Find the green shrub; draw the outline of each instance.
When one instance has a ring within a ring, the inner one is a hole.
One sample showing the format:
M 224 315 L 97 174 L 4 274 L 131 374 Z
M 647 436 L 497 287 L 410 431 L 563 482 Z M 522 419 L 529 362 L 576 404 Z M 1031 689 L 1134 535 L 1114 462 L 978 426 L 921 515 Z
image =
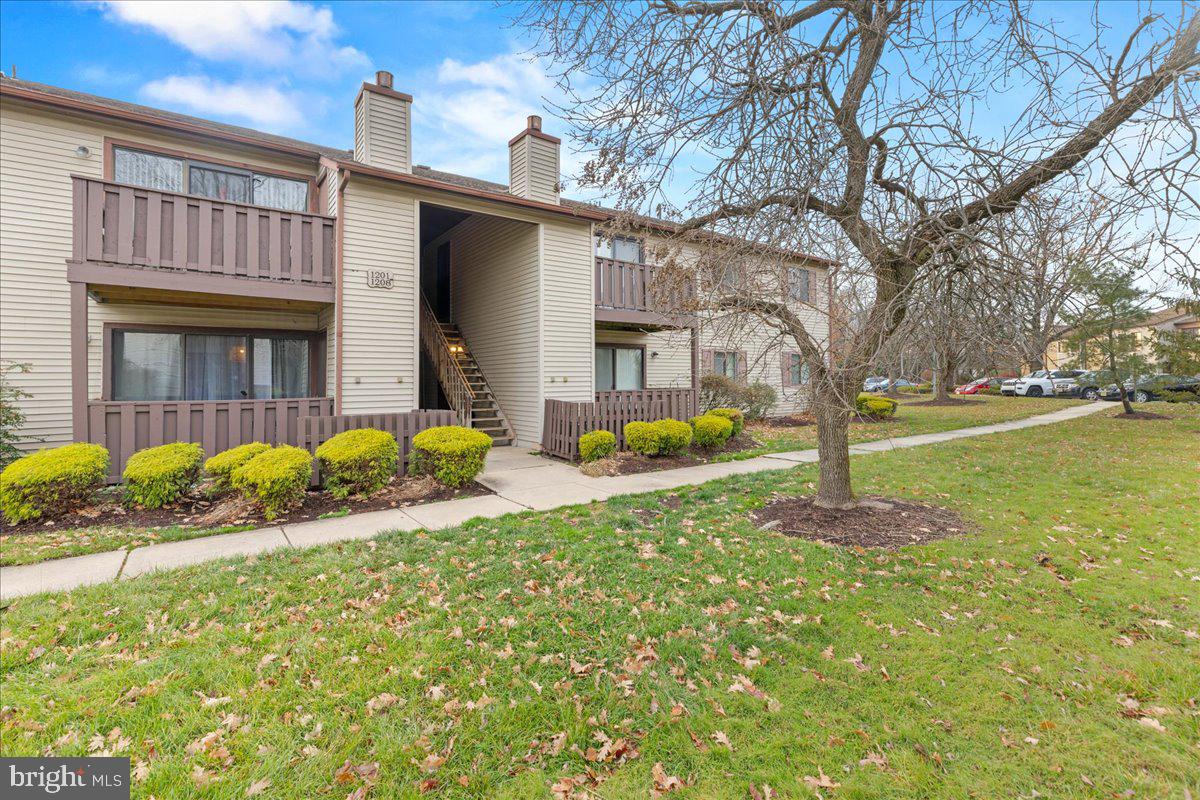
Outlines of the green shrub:
M 663 455 L 675 455 L 680 453 L 688 447 L 693 437 L 693 431 L 691 426 L 685 422 L 668 418 L 652 423 L 658 428 L 659 436 L 659 453 Z
M 894 399 L 863 392 L 857 395 L 855 406 L 855 411 L 858 416 L 878 420 L 890 418 L 894 416 L 898 407 L 898 403 Z
M 446 486 L 459 487 L 470 482 L 482 471 L 487 454 L 492 445 L 491 437 L 480 431 L 459 426 L 444 426 L 426 429 L 413 437 L 413 449 L 410 459 L 410 475 L 431 474 Z
M 1169 403 L 1200 403 L 1200 393 L 1188 391 L 1160 390 L 1158 393 L 1161 399 Z
M 578 442 L 580 460 L 586 463 L 595 461 L 611 455 L 616 452 L 617 444 L 615 434 L 605 430 L 596 430 L 581 435 Z
M 745 419 L 743 412 L 738 409 L 732 408 L 715 408 L 706 413 L 728 419 L 732 422 L 733 428 L 732 436 L 737 436 L 741 434 L 744 429 Z
M 625 424 L 623 429 L 626 447 L 631 451 L 642 455 L 651 456 L 657 455 L 660 451 L 661 435 L 659 430 L 655 423 L 636 421 Z
M 734 425 L 732 419 L 712 413 L 694 417 L 690 421 L 693 432 L 694 441 L 698 446 L 708 449 L 719 447 L 725 443 L 733 435 Z
M 15 460 L 0 473 L 0 510 L 10 523 L 16 524 L 48 515 L 60 514 L 89 499 L 96 488 L 103 483 L 107 474 L 109 459 L 108 451 L 98 444 L 77 443 L 56 448 L 42 450 Z
M 32 397 L 29 393 L 13 384 L 10 374 L 30 372 L 31 368 L 29 364 L 5 361 L 0 363 L 0 469 L 24 455 L 17 445 L 25 437 L 22 433 L 27 418 L 19 401 Z
M 932 384 L 928 383 L 922 383 L 914 386 L 906 386 L 898 387 L 897 392 L 905 394 L 926 394 L 932 392 Z
M 271 449 L 271 445 L 261 442 L 251 442 L 221 452 L 209 458 L 204 465 L 204 470 L 213 477 L 215 486 L 218 491 L 226 491 L 232 488 L 231 483 L 231 477 L 233 472 L 248 461 L 261 453 Z
M 282 445 L 261 452 L 232 471 L 231 484 L 249 498 L 257 500 L 261 505 L 267 519 L 273 519 L 280 514 L 301 503 L 312 477 L 312 456 L 302 448 L 286 445 Z
M 746 417 L 750 419 L 761 419 L 771 412 L 777 401 L 777 393 L 771 386 L 761 381 L 755 381 L 747 387 L 744 404 L 740 406 L 745 412 Z
M 199 443 L 179 442 L 139 450 L 129 457 L 123 472 L 126 499 L 134 504 L 153 509 L 168 505 L 186 494 L 198 478 L 205 454 Z
M 399 447 L 393 435 L 381 430 L 366 428 L 343 432 L 332 437 L 317 448 L 316 456 L 321 465 L 326 489 L 337 498 L 342 499 L 352 494 L 368 495 L 383 487 L 396 472 L 399 455 Z

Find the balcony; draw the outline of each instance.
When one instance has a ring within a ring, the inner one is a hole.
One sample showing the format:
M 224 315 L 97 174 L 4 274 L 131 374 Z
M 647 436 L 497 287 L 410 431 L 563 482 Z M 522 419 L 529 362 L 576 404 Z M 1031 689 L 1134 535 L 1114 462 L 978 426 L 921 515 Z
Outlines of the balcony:
M 679 303 L 661 300 L 662 288 L 653 286 L 655 266 L 633 263 L 598 257 L 595 260 L 595 322 L 613 327 L 630 326 L 653 328 L 686 327 L 692 324 L 693 316 L 678 310 Z M 693 294 L 688 286 L 684 300 Z
M 102 296 L 106 291 L 121 299 L 136 299 L 137 292 L 189 292 L 245 298 L 247 306 L 272 302 L 317 304 L 334 302 L 335 218 L 315 214 L 287 211 L 143 188 L 73 175 L 73 253 L 67 276 L 71 281 L 85 284 Z

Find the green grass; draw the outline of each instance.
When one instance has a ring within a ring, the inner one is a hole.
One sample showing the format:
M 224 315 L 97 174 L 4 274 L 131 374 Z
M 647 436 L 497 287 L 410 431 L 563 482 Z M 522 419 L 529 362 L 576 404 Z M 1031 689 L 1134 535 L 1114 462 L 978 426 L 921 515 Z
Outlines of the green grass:
M 34 563 L 55 559 L 193 538 L 253 529 L 254 525 L 206 527 L 195 527 L 174 525 L 155 528 L 136 528 L 117 526 L 102 526 L 10 534 L 0 537 L 0 567 Z
M 895 418 L 887 422 L 871 423 L 852 422 L 849 431 L 850 444 L 855 444 L 889 438 L 932 433 L 1021 419 L 1053 412 L 1067 406 L 1085 404 L 1085 401 L 1042 398 L 1008 397 L 980 395 L 964 398 L 971 403 L 958 406 L 923 406 L 919 404 L 933 399 L 930 395 L 909 396 L 903 395 L 898 398 L 900 404 Z M 816 426 L 774 426 L 752 421 L 748 426 L 749 433 L 760 443 L 759 447 L 736 453 L 722 455 L 714 460 L 737 460 L 755 457 L 766 453 L 815 448 L 817 441 Z
M 956 507 L 977 527 L 970 535 L 891 553 L 835 549 L 758 530 L 745 515 L 776 495 L 811 492 L 814 466 L 724 480 L 677 492 L 617 498 L 602 504 L 479 522 L 437 533 L 394 533 L 376 540 L 202 566 L 54 595 L 15 600 L 3 616 L 1 748 L 6 756 L 112 752 L 135 759 L 134 797 L 242 798 L 256 782 L 269 781 L 262 798 L 343 798 L 365 784 L 342 765 L 379 765 L 370 797 L 550 797 L 554 782 L 592 770 L 602 781 L 593 798 L 649 797 L 656 763 L 688 785 L 668 797 L 745 799 L 751 785 L 770 784 L 782 798 L 814 797 L 805 775 L 841 785 L 819 790 L 824 798 L 1089 797 L 1178 798 L 1197 795 L 1200 760 L 1200 542 L 1196 534 L 1200 479 L 1200 409 L 1153 404 L 1170 421 L 1126 422 L 1102 414 L 1062 424 L 862 457 L 853 462 L 858 489 Z M 638 753 L 623 764 L 585 758 L 607 738 L 625 738 Z

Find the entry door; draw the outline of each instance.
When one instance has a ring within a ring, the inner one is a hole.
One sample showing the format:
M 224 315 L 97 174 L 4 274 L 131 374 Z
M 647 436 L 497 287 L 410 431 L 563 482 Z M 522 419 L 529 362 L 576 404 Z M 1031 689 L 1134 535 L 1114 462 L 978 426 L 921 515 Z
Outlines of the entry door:
M 439 321 L 446 322 L 451 322 L 451 294 L 450 275 L 451 269 L 450 242 L 440 244 L 436 253 L 436 272 L 435 276 L 436 286 L 435 314 Z

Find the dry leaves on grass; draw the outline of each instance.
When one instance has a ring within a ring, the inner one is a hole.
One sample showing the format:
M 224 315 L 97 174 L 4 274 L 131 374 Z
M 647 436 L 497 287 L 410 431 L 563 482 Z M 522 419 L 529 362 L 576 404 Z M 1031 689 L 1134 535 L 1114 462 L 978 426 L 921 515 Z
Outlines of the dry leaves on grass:
M 662 763 L 657 761 L 652 768 L 652 776 L 653 782 L 652 797 L 659 797 L 665 794 L 673 792 L 683 788 L 685 784 L 681 779 L 673 775 L 668 775 Z
M 816 777 L 805 775 L 802 779 L 807 786 L 814 791 L 821 789 L 830 789 L 837 788 L 841 785 L 834 781 L 826 775 L 821 767 L 818 767 L 818 776 Z

